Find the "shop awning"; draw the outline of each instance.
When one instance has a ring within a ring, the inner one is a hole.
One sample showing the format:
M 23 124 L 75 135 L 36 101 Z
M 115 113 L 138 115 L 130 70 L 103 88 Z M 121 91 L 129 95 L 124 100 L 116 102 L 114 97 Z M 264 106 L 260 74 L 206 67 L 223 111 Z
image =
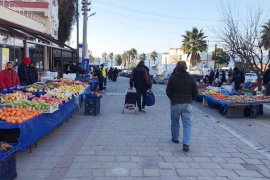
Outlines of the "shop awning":
M 0 28 L 4 29 L 11 34 L 24 39 L 27 40 L 31 37 L 38 39 L 44 43 L 44 45 L 52 43 L 57 45 L 61 47 L 62 48 L 67 48 L 73 51 L 74 49 L 71 47 L 58 41 L 58 40 L 51 36 L 45 33 L 39 32 L 35 30 L 30 29 L 14 23 L 1 19 L 0 20 Z

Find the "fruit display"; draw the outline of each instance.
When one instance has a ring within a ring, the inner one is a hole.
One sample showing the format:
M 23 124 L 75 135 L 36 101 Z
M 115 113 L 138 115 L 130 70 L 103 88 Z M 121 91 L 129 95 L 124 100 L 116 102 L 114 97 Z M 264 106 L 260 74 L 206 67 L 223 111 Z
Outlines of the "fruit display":
M 49 91 L 43 96 L 48 97 L 56 98 L 62 101 L 66 101 L 73 97 L 74 95 L 74 94 L 70 92 L 64 92 L 58 89 L 54 89 Z
M 225 95 L 220 93 L 213 93 L 212 95 L 215 99 L 222 100 L 227 100 L 228 98 L 229 97 Z
M 28 109 L 12 108 L 5 108 L 5 107 L 0 110 L 0 119 L 8 123 L 14 123 L 12 124 L 18 123 L 22 123 L 39 115 L 43 113 L 42 111 Z
M 38 92 L 48 92 L 46 91 L 50 90 L 46 85 L 42 84 L 32 84 L 34 85 L 27 86 L 26 89 L 27 92 L 33 92 L 31 93 Z
M 50 104 L 54 104 L 61 105 L 62 104 L 62 100 L 61 100 L 57 98 L 42 96 L 38 98 L 38 97 L 33 98 L 33 101 L 43 101 Z
M 23 99 L 22 99 L 20 100 L 19 100 L 11 102 L 6 102 L 1 104 L 1 106 L 14 108 L 23 109 L 31 109 L 40 110 L 44 112 L 46 112 L 50 110 L 52 106 L 53 109 L 58 108 L 58 105 L 56 104 L 51 103 L 47 103 L 41 100 L 35 100 L 31 101 Z
M 85 83 L 78 81 L 71 80 L 62 78 L 60 79 L 58 79 L 53 82 L 53 84 L 58 85 L 79 85 L 84 87 L 85 89 L 88 85 L 89 84 Z
M 211 95 L 219 92 L 217 91 L 219 90 L 213 89 L 211 90 L 200 90 L 198 91 L 202 94 L 207 94 Z
M 253 100 L 254 99 L 250 96 L 249 98 L 249 96 L 239 95 L 232 95 L 234 96 L 229 96 L 226 101 L 229 102 L 237 102 L 241 103 L 246 102 L 252 102 Z
M 64 85 L 66 86 L 62 85 L 57 88 L 58 89 L 64 92 L 67 91 L 77 94 L 79 94 L 83 92 L 85 88 L 83 86 L 79 85 Z
M 27 97 L 27 95 L 19 91 L 16 92 L 7 94 L 6 94 L 3 99 L 3 102 L 16 101 L 14 100 L 26 99 Z
M 256 101 L 270 101 L 270 96 L 255 96 L 252 98 Z

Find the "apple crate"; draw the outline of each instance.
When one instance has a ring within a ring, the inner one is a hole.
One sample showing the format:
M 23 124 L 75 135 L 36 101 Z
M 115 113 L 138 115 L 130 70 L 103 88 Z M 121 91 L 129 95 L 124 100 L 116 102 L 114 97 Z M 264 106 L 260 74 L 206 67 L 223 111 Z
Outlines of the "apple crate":
M 6 158 L 5 159 L 0 161 L 0 179 L 3 180 L 12 180 L 16 178 L 17 177 L 16 166 L 16 158 L 15 154 L 12 154 Z

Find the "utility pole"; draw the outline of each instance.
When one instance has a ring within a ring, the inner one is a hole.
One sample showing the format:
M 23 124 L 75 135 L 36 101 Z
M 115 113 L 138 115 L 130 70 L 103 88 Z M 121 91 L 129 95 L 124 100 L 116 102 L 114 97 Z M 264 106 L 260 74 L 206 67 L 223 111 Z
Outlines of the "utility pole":
M 79 0 L 76 0 L 76 14 L 77 28 L 77 62 L 79 62 Z
M 82 15 L 84 15 L 83 20 L 83 43 L 82 58 L 85 59 L 89 59 L 89 57 L 87 57 L 87 52 L 88 48 L 87 41 L 87 27 L 88 17 L 88 13 L 90 10 L 89 6 L 91 5 L 91 1 L 87 0 L 82 0 L 82 8 L 81 10 L 83 11 Z

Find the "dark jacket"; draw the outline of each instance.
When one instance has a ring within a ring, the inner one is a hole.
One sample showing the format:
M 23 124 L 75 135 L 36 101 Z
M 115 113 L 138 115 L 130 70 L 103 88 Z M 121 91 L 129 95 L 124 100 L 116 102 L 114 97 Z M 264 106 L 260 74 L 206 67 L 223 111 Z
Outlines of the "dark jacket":
M 263 83 L 266 84 L 270 82 L 270 69 L 267 69 L 264 74 L 263 77 Z
M 20 64 L 18 67 L 18 77 L 19 75 L 21 85 L 29 85 L 29 81 L 28 70 L 27 66 L 24 64 Z
M 34 83 L 38 82 L 38 72 L 36 68 L 34 67 L 28 67 L 28 72 L 29 82 L 30 84 L 34 84 Z
M 142 65 L 139 64 L 132 72 L 130 79 L 130 87 L 135 87 L 137 89 L 142 89 L 146 90 L 150 88 L 150 82 L 149 73 L 145 67 L 146 66 Z
M 169 80 L 166 91 L 167 95 L 168 96 L 170 100 L 172 105 L 178 104 L 191 103 L 192 103 L 192 100 L 197 96 L 198 92 L 197 85 L 194 78 L 191 76 L 186 72 L 177 72 L 174 76 L 173 74 Z
M 233 75 L 233 79 L 230 81 L 233 82 L 236 84 L 241 84 L 245 82 L 245 78 L 244 74 L 240 71 L 235 71 Z

